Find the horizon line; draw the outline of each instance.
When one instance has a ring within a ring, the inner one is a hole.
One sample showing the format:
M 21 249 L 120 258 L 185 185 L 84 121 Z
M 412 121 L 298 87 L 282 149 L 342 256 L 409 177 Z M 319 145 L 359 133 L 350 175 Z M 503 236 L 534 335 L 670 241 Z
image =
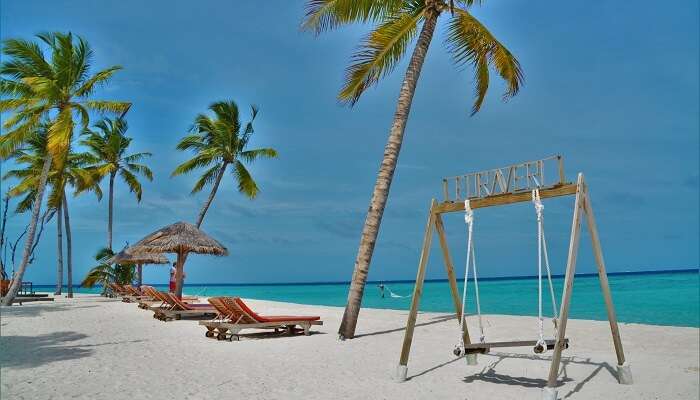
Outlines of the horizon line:
M 183 287 L 192 286 L 280 286 L 305 285 L 349 285 L 352 281 L 300 281 L 298 282 L 255 283 L 184 283 Z M 700 272 L 700 266 L 697 267 L 663 270 L 624 271 L 620 272 L 607 272 L 607 276 L 632 275 L 644 275 L 668 273 L 677 273 Z M 514 280 L 535 279 L 538 275 L 518 275 L 516 276 L 479 277 L 479 279 L 485 281 Z M 414 283 L 416 279 L 394 279 L 392 280 L 368 280 L 367 283 Z M 575 273 L 575 276 L 582 276 L 584 277 L 597 276 L 598 272 L 587 272 L 585 273 Z M 446 278 L 434 278 L 430 279 L 425 279 L 424 282 L 443 282 L 449 280 Z M 33 284 L 34 287 L 55 287 L 55 284 Z M 551 278 L 563 278 L 565 274 L 553 274 Z M 144 283 L 148 285 L 167 285 L 167 283 Z M 77 288 L 82 288 L 82 285 L 73 285 Z

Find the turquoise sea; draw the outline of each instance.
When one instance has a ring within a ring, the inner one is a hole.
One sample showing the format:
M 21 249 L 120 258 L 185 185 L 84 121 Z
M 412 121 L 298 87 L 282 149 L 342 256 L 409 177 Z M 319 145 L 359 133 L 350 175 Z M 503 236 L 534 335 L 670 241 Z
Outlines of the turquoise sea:
M 609 280 L 619 321 L 649 324 L 700 327 L 700 276 L 697 269 L 671 272 L 618 273 L 609 275 Z M 309 283 L 302 284 L 186 284 L 184 293 L 201 296 L 232 295 L 248 298 L 330 306 L 345 306 L 349 283 Z M 537 279 L 533 277 L 516 278 L 486 278 L 479 281 L 482 314 L 537 315 Z M 577 275 L 574 284 L 570 318 L 606 320 L 606 314 L 597 275 Z M 384 285 L 402 298 L 391 297 L 388 291 L 381 297 L 377 282 L 367 283 L 362 307 L 408 310 L 414 282 L 398 281 L 384 281 Z M 454 310 L 447 280 L 426 281 L 420 305 L 420 311 L 449 312 Z M 551 312 L 548 292 L 543 293 L 544 311 L 548 316 Z M 558 276 L 554 281 L 558 300 L 561 294 L 563 278 Z M 101 288 L 89 289 L 79 288 L 76 293 L 99 293 Z M 472 300 L 473 288 L 470 282 L 468 298 Z M 473 301 L 468 307 L 473 313 L 474 307 Z M 159 288 L 167 289 L 167 285 L 154 285 Z M 50 286 L 36 286 L 37 291 Z

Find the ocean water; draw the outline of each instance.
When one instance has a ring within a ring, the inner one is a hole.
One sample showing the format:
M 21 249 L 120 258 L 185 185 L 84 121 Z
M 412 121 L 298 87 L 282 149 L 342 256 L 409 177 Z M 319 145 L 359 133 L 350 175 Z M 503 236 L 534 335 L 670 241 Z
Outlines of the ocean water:
M 610 274 L 609 279 L 618 320 L 622 322 L 696 327 L 700 327 L 700 276 L 697 269 L 687 271 Z M 202 296 L 229 295 L 256 299 L 333 306 L 345 306 L 349 283 L 310 283 L 306 284 L 287 284 L 253 285 L 219 284 L 185 285 L 184 293 Z M 501 278 L 479 279 L 481 309 L 483 314 L 537 315 L 537 278 Z M 607 320 L 605 308 L 597 276 L 577 275 L 574 283 L 570 317 L 580 319 Z M 409 310 L 414 283 L 402 281 L 397 282 L 385 281 L 385 298 L 381 297 L 377 282 L 369 282 L 364 293 L 363 307 Z M 420 304 L 420 311 L 443 312 L 452 312 L 454 309 L 447 280 L 426 281 Z M 552 308 L 545 279 L 543 291 L 543 312 L 550 316 Z M 469 312 L 475 312 L 473 283 L 468 286 Z M 557 277 L 553 279 L 558 302 L 561 295 L 563 278 Z M 101 288 L 77 288 L 76 293 L 99 293 Z M 159 289 L 167 290 L 167 285 L 155 285 Z M 401 297 L 391 297 L 388 289 L 392 292 Z M 461 295 L 462 287 L 460 281 L 459 290 Z

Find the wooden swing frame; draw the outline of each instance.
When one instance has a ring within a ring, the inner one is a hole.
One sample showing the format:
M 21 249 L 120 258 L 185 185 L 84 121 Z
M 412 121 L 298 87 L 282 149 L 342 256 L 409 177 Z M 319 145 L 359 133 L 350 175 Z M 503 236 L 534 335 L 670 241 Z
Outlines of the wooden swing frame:
M 490 171 L 494 188 L 501 186 L 501 193 L 494 194 L 495 191 L 487 191 L 485 196 L 481 196 L 481 188 L 486 186 L 480 179 L 484 173 L 466 175 L 461 178 L 474 177 L 477 193 L 470 197 L 470 193 L 466 193 L 472 209 L 482 208 L 531 201 L 532 197 L 531 189 L 536 187 L 542 199 L 562 196 L 575 195 L 575 201 L 563 292 L 561 298 L 557 332 L 546 389 L 556 398 L 556 388 L 562 352 L 568 342 L 565 337 L 579 245 L 582 219 L 585 215 L 597 268 L 599 280 L 605 304 L 618 364 L 618 381 L 623 384 L 632 384 L 631 372 L 626 362 L 599 237 L 589 193 L 583 174 L 579 172 L 576 184 L 565 182 L 562 156 L 557 156 Z M 431 202 L 410 309 L 407 321 L 397 374 L 398 381 L 406 381 L 407 367 L 426 270 L 433 237 L 433 226 L 437 233 L 443 257 L 457 322 L 460 318 L 462 303 L 447 242 L 442 214 L 456 212 L 464 212 L 464 202 L 460 200 L 460 177 L 443 179 L 445 200 L 440 204 L 434 198 Z M 545 187 L 543 172 L 544 162 L 551 159 L 556 159 L 558 163 L 558 182 Z M 518 189 L 517 182 L 511 191 L 511 175 L 515 175 L 517 180 L 517 170 L 521 167 L 528 169 L 525 187 Z M 449 179 L 456 179 L 456 201 L 450 200 L 448 190 Z M 465 322 L 462 333 L 465 346 L 472 347 L 468 328 Z M 539 173 L 530 174 L 531 168 Z M 510 171 L 501 174 L 493 171 Z M 531 181 L 535 183 L 535 187 L 530 186 Z M 540 179 L 530 179 L 538 175 Z

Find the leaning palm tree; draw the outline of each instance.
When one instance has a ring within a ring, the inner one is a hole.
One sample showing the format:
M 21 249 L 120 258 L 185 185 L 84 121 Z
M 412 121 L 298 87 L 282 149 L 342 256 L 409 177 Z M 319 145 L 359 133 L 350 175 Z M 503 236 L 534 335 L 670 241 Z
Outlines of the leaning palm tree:
M 419 76 L 439 17 L 448 14 L 446 46 L 458 65 L 471 64 L 475 71 L 476 98 L 471 109 L 472 115 L 479 111 L 486 95 L 489 83 L 490 68 L 494 68 L 508 86 L 503 98 L 507 99 L 518 93 L 524 77 L 518 61 L 469 11 L 474 4 L 482 2 L 474 0 L 307 0 L 307 14 L 301 28 L 318 33 L 352 23 L 375 23 L 375 27 L 364 40 L 346 72 L 345 83 L 338 95 L 340 101 L 354 106 L 366 89 L 376 84 L 383 77 L 391 73 L 416 38 L 415 45 L 400 90 L 396 109 L 362 233 L 346 307 L 339 331 L 341 338 L 353 338 L 370 264 L 380 225 L 397 163 L 405 129 Z
M 140 203 L 142 196 L 142 187 L 136 175 L 141 174 L 151 182 L 154 176 L 148 166 L 138 163 L 152 154 L 145 152 L 126 154 L 132 139 L 124 135 L 128 128 L 126 120 L 122 118 L 113 119 L 105 118 L 94 125 L 97 131 L 87 131 L 87 136 L 81 143 L 86 146 L 91 156 L 89 170 L 93 172 L 95 179 L 99 181 L 106 176 L 109 176 L 109 193 L 107 239 L 107 248 L 112 249 L 114 184 L 116 176 L 119 175 Z
M 107 83 L 120 66 L 113 66 L 90 75 L 93 53 L 88 43 L 83 39 L 70 33 L 43 33 L 36 36 L 40 43 L 19 39 L 8 39 L 3 42 L 2 52 L 5 56 L 0 68 L 0 112 L 12 112 L 3 122 L 2 127 L 6 132 L 0 136 L 0 159 L 6 159 L 32 135 L 40 124 L 48 123 L 47 153 L 43 164 L 26 238 L 21 261 L 8 292 L 3 301 L 2 305 L 10 305 L 17 293 L 28 264 L 34 240 L 48 174 L 54 159 L 60 171 L 70 147 L 77 118 L 84 129 L 89 126 L 89 111 L 123 113 L 128 110 L 130 103 L 91 99 L 95 89 Z M 45 48 L 50 54 L 50 59 L 44 54 Z
M 193 194 L 202 190 L 206 185 L 211 184 L 212 189 L 199 214 L 195 225 L 200 228 L 207 211 L 212 203 L 224 174 L 229 166 L 232 166 L 232 173 L 237 184 L 239 192 L 252 199 L 258 194 L 259 189 L 257 184 L 244 164 L 253 162 L 259 158 L 273 158 L 277 156 L 277 151 L 271 148 L 247 149 L 251 135 L 254 133 L 253 122 L 258 112 L 257 107 L 251 105 L 252 119 L 243 126 L 240 121 L 238 107 L 234 101 L 223 101 L 214 103 L 208 107 L 214 114 L 214 118 L 204 114 L 198 115 L 195 119 L 190 135 L 184 137 L 177 146 L 178 150 L 191 150 L 196 154 L 193 158 L 181 164 L 173 171 L 172 176 L 185 174 L 199 168 L 207 168 L 195 184 L 192 190 Z
M 99 200 L 103 196 L 100 187 L 92 183 L 92 176 L 84 167 L 88 159 L 88 154 L 70 152 L 64 162 L 62 171 L 56 170 L 57 164 L 50 170 L 47 181 L 51 189 L 48 199 L 47 206 L 50 211 L 56 214 L 57 234 L 57 280 L 55 294 L 61 294 L 63 271 L 63 229 L 65 225 L 68 252 L 67 267 L 69 297 L 72 297 L 72 246 L 70 242 L 70 226 L 65 193 L 65 188 L 68 184 L 76 189 L 76 195 L 88 191 L 93 191 Z M 2 179 L 17 179 L 17 184 L 7 194 L 11 197 L 23 196 L 17 205 L 15 211 L 20 214 L 31 210 L 36 200 L 44 161 L 47 151 L 47 126 L 42 125 L 35 134 L 28 138 L 23 147 L 15 150 L 13 157 L 19 168 L 7 171 Z

